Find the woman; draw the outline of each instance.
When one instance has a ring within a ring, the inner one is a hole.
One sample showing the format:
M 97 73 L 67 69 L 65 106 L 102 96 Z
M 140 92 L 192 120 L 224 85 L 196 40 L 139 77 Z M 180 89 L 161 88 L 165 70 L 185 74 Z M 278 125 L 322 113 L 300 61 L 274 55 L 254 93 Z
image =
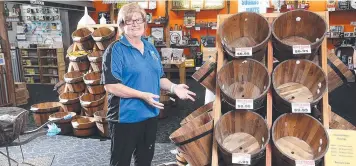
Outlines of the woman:
M 164 108 L 163 104 L 159 102 L 160 89 L 167 90 L 177 95 L 180 99 L 184 100 L 189 99 L 193 101 L 196 94 L 188 90 L 188 86 L 184 84 L 174 84 L 165 77 L 162 66 L 159 54 L 155 47 L 142 37 L 144 33 L 146 25 L 146 12 L 135 3 L 131 3 L 123 6 L 120 10 L 118 16 L 119 29 L 122 33 L 119 40 L 112 43 L 106 50 L 103 56 L 103 64 L 102 83 L 108 93 L 108 117 L 111 134 L 111 156 L 110 165 L 115 166 L 129 166 L 132 154 L 135 160 L 135 165 L 142 166 L 150 166 L 153 157 L 159 110 Z

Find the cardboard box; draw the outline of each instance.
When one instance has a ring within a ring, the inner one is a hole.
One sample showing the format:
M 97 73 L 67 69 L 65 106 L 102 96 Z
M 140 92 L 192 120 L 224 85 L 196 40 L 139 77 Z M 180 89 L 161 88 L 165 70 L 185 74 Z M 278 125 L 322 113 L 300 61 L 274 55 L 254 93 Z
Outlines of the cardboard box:
M 15 94 L 16 100 L 19 99 L 28 99 L 29 97 L 29 93 L 27 89 L 25 88 L 21 88 L 19 89 L 15 89 Z
M 15 82 L 15 89 L 19 89 L 24 88 L 26 89 L 27 88 L 26 83 L 27 82 Z

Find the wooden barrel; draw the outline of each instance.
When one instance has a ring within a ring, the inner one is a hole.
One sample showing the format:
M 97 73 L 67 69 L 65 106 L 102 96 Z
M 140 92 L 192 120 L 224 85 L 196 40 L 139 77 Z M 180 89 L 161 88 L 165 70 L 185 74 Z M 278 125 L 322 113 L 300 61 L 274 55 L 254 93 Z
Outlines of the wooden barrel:
M 73 128 L 74 135 L 80 137 L 90 136 L 94 134 L 95 134 L 96 130 L 95 121 L 93 117 L 81 116 L 77 116 L 77 117 L 72 119 L 71 123 Z
M 172 99 L 171 101 L 169 91 L 163 90 L 161 89 L 160 93 L 160 97 L 159 100 L 161 104 L 162 102 L 165 106 L 165 109 L 161 109 L 158 111 L 160 111 L 159 115 L 159 119 L 162 119 L 167 117 L 167 111 L 169 110 L 168 106 L 171 105 L 172 105 Z
M 92 72 L 85 74 L 83 78 L 84 82 L 86 85 L 89 93 L 92 94 L 103 94 L 105 92 L 104 85 L 102 85 L 100 84 L 101 76 L 101 72 Z
M 287 113 L 278 117 L 274 123 L 272 127 L 272 136 L 273 144 L 272 149 L 273 161 L 273 165 L 280 166 L 295 166 L 295 160 L 314 160 L 316 165 L 320 162 L 328 150 L 329 142 L 328 134 L 322 124 L 317 120 L 311 116 L 307 114 L 299 114 Z
M 211 57 L 192 75 L 192 78 L 201 84 L 201 85 L 210 90 L 210 91 L 215 93 L 216 83 L 216 66 L 217 68 L 216 59 L 213 57 Z
M 222 92 L 221 95 L 226 102 L 237 109 L 242 109 L 240 108 L 236 108 L 236 99 L 253 99 L 253 108 L 249 108 L 249 110 L 257 109 L 262 106 L 263 102 L 265 101 L 266 95 L 271 83 L 271 80 L 266 67 L 261 63 L 256 60 L 252 59 L 248 59 L 244 60 L 233 60 L 227 63 L 221 68 L 217 74 L 217 83 Z M 244 107 L 242 108 L 248 108 Z
M 94 117 L 93 116 L 95 112 L 103 110 L 104 104 L 105 94 L 101 94 L 97 95 L 87 93 L 80 96 L 80 101 L 81 105 L 84 110 L 86 116 L 90 117 Z
M 328 80 L 328 90 L 329 94 L 331 92 L 342 85 L 351 82 L 355 82 L 355 77 L 354 75 L 348 68 L 335 54 L 336 53 L 330 53 L 329 52 L 327 61 L 328 65 L 328 76 L 327 74 Z
M 324 19 L 319 15 L 313 12 L 305 10 L 294 10 L 282 14 L 273 21 L 272 26 L 272 38 L 274 50 L 274 56 L 280 61 L 291 59 L 306 59 L 313 60 L 321 44 L 325 37 L 327 30 L 327 25 Z M 293 45 L 310 45 L 310 53 L 299 53 L 293 52 Z
M 180 165 L 187 165 L 188 164 L 184 157 L 183 156 L 184 152 L 178 152 L 176 155 L 177 164 Z
M 54 123 L 61 129 L 61 130 L 60 134 L 67 135 L 65 134 L 69 134 L 73 132 L 73 128 L 71 123 L 71 119 L 67 120 L 61 120 Z M 70 114 L 73 118 L 77 115 L 76 114 L 75 112 L 58 112 L 53 114 L 52 113 L 49 117 L 49 120 L 53 120 L 60 119 Z
M 64 75 L 64 81 L 66 82 L 66 86 L 67 92 L 71 92 L 80 93 L 84 91 L 85 89 L 85 84 L 83 80 L 83 73 L 78 71 L 71 71 L 73 72 L 69 72 Z
M 83 27 L 85 28 L 80 28 L 76 30 L 72 33 L 72 37 L 73 41 L 77 46 L 80 50 L 92 50 L 94 46 L 95 42 L 92 37 L 91 34 L 92 34 L 94 30 L 93 28 L 89 28 Z
M 102 56 L 104 52 L 105 51 L 93 51 L 92 53 L 88 55 L 88 57 L 90 64 L 91 68 L 93 71 L 97 71 L 101 72 L 102 70 Z
M 105 51 L 105 50 L 115 39 L 115 35 L 116 33 L 114 27 L 101 27 L 97 29 L 92 33 L 92 37 L 96 43 L 97 47 L 101 50 Z
M 204 113 L 211 111 L 212 111 L 213 107 L 213 103 L 215 102 L 212 102 L 214 101 L 210 102 L 200 107 L 184 118 L 180 123 L 180 125 L 183 125 L 187 123 L 197 117 L 203 114 Z
M 230 56 L 234 58 L 238 58 L 241 56 L 235 56 L 235 48 L 247 48 L 252 49 L 252 58 L 258 61 L 262 61 L 265 55 L 267 47 L 267 43 L 271 36 L 271 29 L 270 25 L 266 19 L 261 15 L 257 13 L 251 12 L 240 12 L 233 15 L 224 20 L 219 29 L 220 39 L 221 37 L 221 42 L 225 52 Z
M 94 117 L 96 124 L 98 130 L 100 135 L 103 137 L 109 138 L 110 137 L 109 132 L 108 123 L 106 119 L 106 112 L 102 111 L 98 111 L 94 113 Z
M 356 130 L 356 128 L 353 124 L 348 121 L 331 110 L 330 104 L 329 107 L 331 114 L 330 119 L 331 119 L 329 123 L 331 129 L 335 129 L 350 130 Z
M 311 107 L 317 104 L 327 89 L 327 83 L 326 76 L 322 68 L 313 62 L 305 59 L 292 59 L 290 60 L 284 61 L 277 65 L 274 70 L 272 74 L 273 95 L 273 99 L 274 105 L 277 111 L 284 113 L 292 111 L 291 107 L 292 103 L 310 103 Z
M 63 93 L 65 90 L 65 86 L 66 84 L 64 80 L 60 80 L 62 81 L 57 82 L 55 85 L 53 90 L 54 90 L 55 92 L 56 90 L 59 95 Z
M 69 71 L 79 71 L 84 72 L 88 71 L 89 67 L 90 63 L 89 65 L 88 57 L 90 54 L 86 51 L 73 51 L 73 44 L 68 48 L 67 52 L 67 56 L 70 62 L 69 63 L 69 67 L 68 65 Z
M 74 112 L 78 115 L 80 115 L 81 111 L 81 107 L 80 103 L 79 98 L 81 94 L 82 93 L 66 92 L 64 93 L 62 93 L 59 97 L 59 102 L 63 104 L 66 108 L 68 112 Z
M 33 116 L 36 126 L 40 126 L 47 122 L 49 118 L 50 115 L 57 112 L 63 111 L 62 109 L 61 111 L 62 104 L 58 102 L 43 102 L 45 103 L 40 103 L 32 105 L 30 109 L 33 115 Z
M 178 148 L 180 152 L 183 152 L 183 156 L 188 163 L 193 166 L 200 166 L 207 165 L 211 163 L 211 153 L 213 125 L 213 119 L 212 115 L 206 112 L 181 127 L 172 133 L 169 137 L 175 144 Z
M 250 165 L 256 165 L 260 159 L 265 156 L 265 150 L 266 146 L 269 142 L 270 138 L 269 130 L 266 122 L 263 117 L 256 113 L 251 111 L 243 110 L 238 110 L 236 111 L 230 111 L 222 116 L 218 121 L 215 126 L 214 131 L 214 136 L 217 142 L 224 161 L 226 165 L 239 165 L 232 162 L 232 153 L 238 153 L 249 154 L 251 157 L 251 161 Z

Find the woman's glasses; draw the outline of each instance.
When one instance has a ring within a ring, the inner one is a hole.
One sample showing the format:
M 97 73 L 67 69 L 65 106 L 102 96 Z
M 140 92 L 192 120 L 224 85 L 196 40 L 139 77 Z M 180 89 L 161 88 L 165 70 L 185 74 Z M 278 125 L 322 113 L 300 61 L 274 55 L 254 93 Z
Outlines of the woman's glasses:
M 145 20 L 142 18 L 138 18 L 140 19 L 132 20 L 125 20 L 125 24 L 128 25 L 130 25 L 134 24 L 135 21 L 137 24 L 142 24 Z

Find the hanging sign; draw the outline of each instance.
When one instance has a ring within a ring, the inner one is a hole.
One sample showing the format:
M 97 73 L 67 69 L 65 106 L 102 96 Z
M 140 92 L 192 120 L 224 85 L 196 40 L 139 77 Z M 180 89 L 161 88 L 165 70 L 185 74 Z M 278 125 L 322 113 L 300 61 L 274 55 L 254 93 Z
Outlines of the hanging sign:
M 5 65 L 4 53 L 0 53 L 0 65 Z
M 238 12 L 244 12 L 244 11 L 260 13 L 266 13 L 267 7 L 269 7 L 269 1 L 263 0 L 238 0 Z

